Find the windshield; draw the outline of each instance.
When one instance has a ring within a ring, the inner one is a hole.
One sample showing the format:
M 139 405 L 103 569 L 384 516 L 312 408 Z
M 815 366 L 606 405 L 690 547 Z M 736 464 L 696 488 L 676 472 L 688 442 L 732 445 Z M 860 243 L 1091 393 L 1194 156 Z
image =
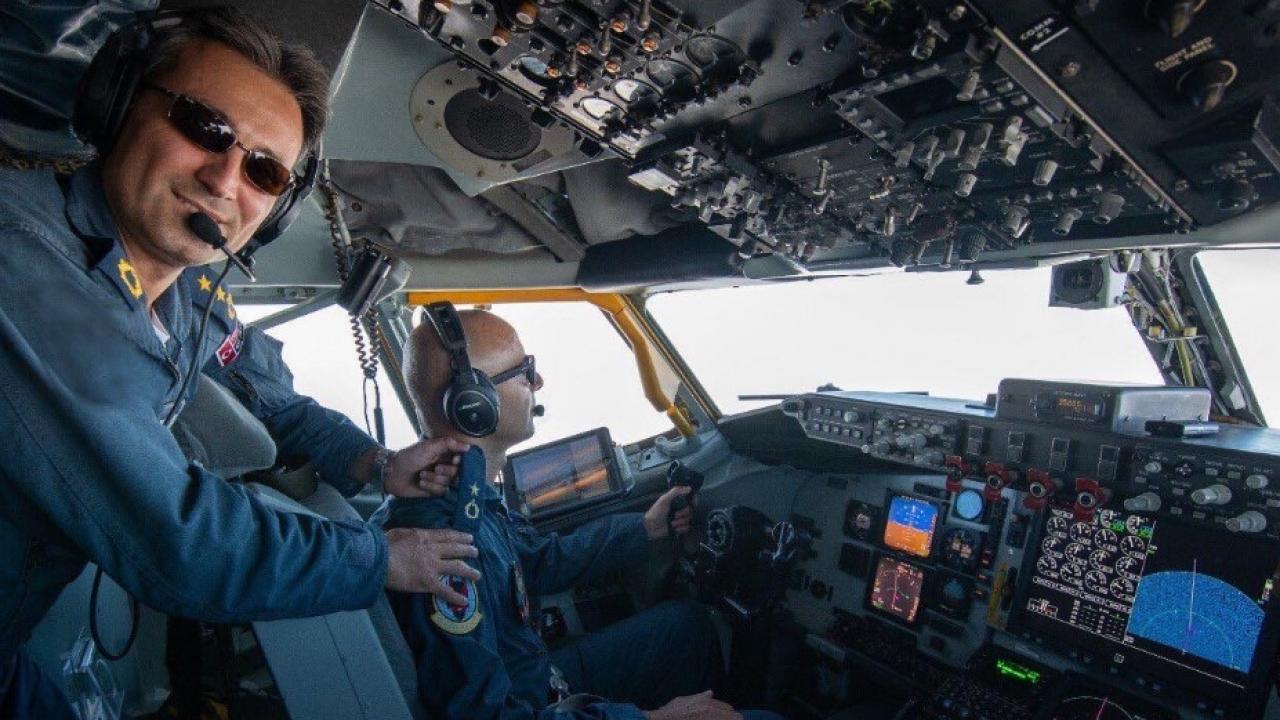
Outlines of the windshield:
M 899 273 L 661 294 L 650 298 L 646 307 L 724 414 L 738 412 L 777 402 L 740 400 L 738 395 L 802 393 L 831 382 L 843 390 L 926 391 L 937 396 L 982 399 L 1006 376 L 1162 384 L 1157 368 L 1123 308 L 1088 311 L 1047 307 L 1051 272 L 1047 269 L 987 272 L 981 285 L 966 285 L 966 273 Z
M 1196 256 L 1206 276 L 1262 411 L 1273 427 L 1280 418 L 1280 369 L 1275 360 L 1280 350 L 1280 343 L 1275 332 L 1274 313 L 1280 302 L 1280 289 L 1275 282 L 1280 268 L 1280 249 L 1202 251 Z

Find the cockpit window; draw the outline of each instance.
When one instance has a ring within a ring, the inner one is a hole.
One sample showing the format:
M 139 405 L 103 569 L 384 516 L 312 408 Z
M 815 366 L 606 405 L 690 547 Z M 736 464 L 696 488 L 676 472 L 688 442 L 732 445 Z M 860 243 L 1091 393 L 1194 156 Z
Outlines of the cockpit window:
M 1250 249 L 1246 250 L 1220 250 L 1200 252 L 1196 256 L 1213 292 L 1262 411 L 1274 428 L 1280 420 L 1280 367 L 1275 362 L 1280 350 L 1280 338 L 1277 334 L 1275 318 L 1276 308 L 1280 307 L 1280 286 L 1276 283 L 1280 270 L 1280 249 Z
M 545 415 L 535 421 L 536 433 L 531 439 L 512 448 L 512 452 L 540 445 L 598 427 L 607 426 L 615 442 L 626 444 L 672 430 L 671 421 L 651 405 L 645 397 L 634 357 L 622 338 L 599 309 L 584 302 L 547 302 L 522 304 L 497 304 L 490 309 L 517 329 L 526 352 L 535 356 L 537 371 L 544 379 L 544 386 L 536 395 L 537 402 L 545 407 Z
M 741 400 L 738 395 L 785 395 L 807 392 L 829 383 L 845 390 L 926 391 L 937 396 L 983 400 L 1005 376 L 1163 384 L 1156 367 L 1124 308 L 1086 311 L 1048 306 L 1050 270 L 984 272 L 982 285 L 968 285 L 966 273 L 894 273 L 864 277 L 832 278 L 772 285 L 665 293 L 650 298 L 646 307 L 723 413 L 734 413 L 766 405 L 777 400 Z
M 266 333 L 284 344 L 283 356 L 294 377 L 295 390 L 314 399 L 323 406 L 343 413 L 360 428 L 366 427 L 362 394 L 364 383 L 351 332 L 348 313 L 336 306 L 331 306 L 272 328 Z M 388 447 L 401 448 L 414 442 L 417 436 L 388 381 L 384 367 L 380 363 L 378 373 Z M 248 323 L 286 308 L 282 305 L 237 305 L 241 321 Z M 373 423 L 373 396 L 370 388 L 369 407 L 369 425 Z

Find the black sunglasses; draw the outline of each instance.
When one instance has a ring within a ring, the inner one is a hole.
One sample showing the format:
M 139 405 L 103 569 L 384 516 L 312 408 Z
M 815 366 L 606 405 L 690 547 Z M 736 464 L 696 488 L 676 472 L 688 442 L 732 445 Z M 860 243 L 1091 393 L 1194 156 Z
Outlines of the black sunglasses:
M 185 137 L 199 147 L 209 152 L 219 154 L 227 152 L 234 146 L 239 146 L 246 151 L 243 167 L 246 177 L 255 187 L 272 196 L 280 196 L 296 183 L 296 179 L 292 171 L 281 162 L 262 151 L 250 149 L 239 141 L 234 130 L 222 114 L 197 100 L 151 83 L 144 83 L 145 87 L 167 95 L 172 100 L 166 116 L 175 128 Z
M 537 374 L 535 364 L 535 359 L 533 355 L 526 355 L 521 363 L 509 369 L 496 374 L 491 377 L 491 381 L 495 386 L 522 374 L 532 386 L 536 383 Z

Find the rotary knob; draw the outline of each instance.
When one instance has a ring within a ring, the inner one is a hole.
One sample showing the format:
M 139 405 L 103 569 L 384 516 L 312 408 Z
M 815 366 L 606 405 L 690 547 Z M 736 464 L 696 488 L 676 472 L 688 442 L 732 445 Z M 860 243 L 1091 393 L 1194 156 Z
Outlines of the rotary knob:
M 1254 490 L 1258 490 L 1266 488 L 1269 484 L 1269 477 L 1262 474 L 1252 474 L 1245 478 L 1245 483 L 1248 488 Z
M 1145 492 L 1141 494 L 1127 499 L 1122 503 L 1125 509 L 1132 512 L 1154 512 L 1159 510 L 1162 506 L 1162 500 L 1160 496 L 1153 492 Z
M 1227 529 L 1233 532 L 1260 532 L 1266 529 L 1267 525 L 1267 517 L 1258 511 L 1250 510 L 1228 520 L 1224 523 Z
M 1193 502 L 1199 505 L 1224 505 L 1230 502 L 1232 498 L 1232 492 L 1228 486 L 1220 484 L 1217 484 L 1203 488 L 1197 489 L 1190 495 Z
M 1160 462 L 1152 460 L 1144 464 L 1143 468 L 1144 472 L 1150 475 L 1154 475 L 1158 474 L 1164 469 Z
M 845 423 L 856 423 L 860 418 L 859 413 L 853 410 L 847 410 L 842 413 L 842 418 Z

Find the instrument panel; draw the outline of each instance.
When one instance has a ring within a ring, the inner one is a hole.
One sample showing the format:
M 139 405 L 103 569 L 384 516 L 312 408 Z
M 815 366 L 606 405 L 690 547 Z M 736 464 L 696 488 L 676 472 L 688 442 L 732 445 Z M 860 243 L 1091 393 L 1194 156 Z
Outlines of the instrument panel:
M 838 535 L 818 533 L 787 597 L 787 609 L 808 632 L 805 644 L 820 666 L 846 668 L 851 682 L 866 670 L 925 699 L 917 717 L 1075 718 L 1081 716 L 1151 718 L 1262 717 L 1280 637 L 1280 615 L 1274 599 L 1280 556 L 1271 481 L 1280 465 L 1275 431 L 1227 426 L 1208 437 L 1159 438 L 1134 429 L 1133 418 L 1131 398 L 1109 395 L 1107 410 L 1079 402 L 1045 404 L 1041 416 L 997 411 L 997 406 L 912 395 L 822 392 L 787 399 L 780 408 L 812 447 L 829 447 L 836 458 L 865 458 L 866 470 L 835 472 L 798 495 L 793 517 L 809 517 L 816 528 L 839 528 Z M 1183 409 L 1165 416 L 1200 422 L 1197 398 L 1171 396 Z M 809 705 L 830 710 L 840 707 L 840 697 L 818 695 Z M 824 688 L 839 687 L 842 680 L 825 678 Z

